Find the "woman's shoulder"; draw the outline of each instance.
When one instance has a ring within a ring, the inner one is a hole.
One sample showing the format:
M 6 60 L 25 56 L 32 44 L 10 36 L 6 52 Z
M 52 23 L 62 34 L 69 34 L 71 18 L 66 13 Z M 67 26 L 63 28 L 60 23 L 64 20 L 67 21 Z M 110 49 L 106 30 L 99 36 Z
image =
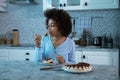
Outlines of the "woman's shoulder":
M 71 38 L 67 37 L 66 42 L 70 44 L 70 45 L 73 44 L 74 44 L 74 42 Z
M 64 44 L 64 48 L 69 50 L 75 49 L 75 42 L 70 38 L 68 36 Z M 65 48 L 65 47 L 66 47 L 67 48 Z

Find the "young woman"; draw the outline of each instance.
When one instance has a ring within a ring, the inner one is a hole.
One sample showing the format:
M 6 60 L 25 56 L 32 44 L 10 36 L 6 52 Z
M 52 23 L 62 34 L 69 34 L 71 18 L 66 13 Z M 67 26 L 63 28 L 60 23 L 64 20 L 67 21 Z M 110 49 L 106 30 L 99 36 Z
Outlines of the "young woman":
M 48 32 L 48 34 L 49 35 L 45 36 L 36 35 L 35 42 L 36 42 L 35 55 L 36 56 L 35 59 L 36 59 L 35 61 L 37 62 L 51 58 L 54 60 L 58 61 L 60 63 L 72 64 L 76 63 L 75 60 L 75 44 L 73 40 L 68 37 L 71 32 L 72 28 L 71 18 L 69 14 L 63 10 L 62 9 L 58 9 L 54 8 L 55 9 L 49 9 L 44 12 L 44 14 L 46 18 L 46 24 Z

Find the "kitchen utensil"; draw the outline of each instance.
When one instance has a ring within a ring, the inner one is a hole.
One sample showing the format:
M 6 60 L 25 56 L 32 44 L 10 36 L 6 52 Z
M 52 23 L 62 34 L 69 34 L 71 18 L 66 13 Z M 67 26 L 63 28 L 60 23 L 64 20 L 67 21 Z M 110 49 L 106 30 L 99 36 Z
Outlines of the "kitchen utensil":
M 45 66 L 54 66 L 59 64 L 57 63 L 45 63 L 41 62 L 38 64 Z
M 58 68 L 62 68 L 63 65 L 57 65 L 55 66 L 51 66 L 45 67 L 41 67 L 40 70 L 48 70 Z
M 93 40 L 93 45 L 96 46 L 101 46 L 102 44 L 102 37 L 94 37 Z

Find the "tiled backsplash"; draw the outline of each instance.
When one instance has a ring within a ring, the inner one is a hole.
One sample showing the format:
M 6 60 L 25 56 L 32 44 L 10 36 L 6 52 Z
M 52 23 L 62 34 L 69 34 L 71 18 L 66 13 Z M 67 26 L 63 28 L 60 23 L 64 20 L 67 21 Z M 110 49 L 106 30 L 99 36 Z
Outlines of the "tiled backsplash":
M 0 35 L 4 35 L 9 32 L 12 32 L 12 29 L 17 28 L 19 30 L 20 34 L 20 44 L 34 44 L 34 38 L 35 34 L 39 34 L 44 35 L 46 31 L 45 26 L 45 19 L 42 8 L 42 5 L 33 5 L 21 6 L 12 4 L 8 4 L 8 11 L 5 13 L 0 13 Z M 118 38 L 118 36 L 120 40 L 120 10 L 88 10 L 84 11 L 68 11 L 72 17 L 81 17 L 85 16 L 87 17 L 91 17 L 92 25 L 91 23 L 92 28 L 91 31 L 94 37 L 95 36 L 102 36 L 103 34 L 107 34 L 111 33 L 114 39 L 114 42 L 119 41 Z M 75 25 L 78 26 L 80 25 Z

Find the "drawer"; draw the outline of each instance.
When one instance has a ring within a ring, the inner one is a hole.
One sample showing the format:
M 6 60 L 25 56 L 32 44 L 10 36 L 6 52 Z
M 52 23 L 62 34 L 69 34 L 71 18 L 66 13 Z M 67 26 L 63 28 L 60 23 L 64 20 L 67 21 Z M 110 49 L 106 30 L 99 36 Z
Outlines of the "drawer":
M 9 58 L 9 60 L 20 61 L 33 61 L 36 60 L 32 57 L 22 57 L 24 58 L 20 57 L 13 57 Z
M 96 56 L 94 55 L 99 56 L 109 56 L 115 52 L 103 51 L 104 52 L 100 51 L 83 51 L 83 54 L 85 54 L 89 56 L 89 55 L 93 55 Z
M 35 59 L 34 60 L 35 56 L 34 50 L 10 50 L 9 53 L 9 60 L 20 61 L 34 61 Z
M 8 57 L 1 57 L 0 55 L 0 60 L 7 60 L 8 62 Z
M 35 56 L 34 51 L 33 49 L 33 51 L 29 50 L 12 50 L 10 51 L 9 52 L 9 56 L 12 57 L 10 56 L 14 57 L 12 56 L 17 57 L 21 57 L 25 56 L 28 57 L 26 56 L 33 57 Z
M 8 50 L 6 49 L 0 49 L 0 54 L 1 58 L 3 56 L 8 56 Z

